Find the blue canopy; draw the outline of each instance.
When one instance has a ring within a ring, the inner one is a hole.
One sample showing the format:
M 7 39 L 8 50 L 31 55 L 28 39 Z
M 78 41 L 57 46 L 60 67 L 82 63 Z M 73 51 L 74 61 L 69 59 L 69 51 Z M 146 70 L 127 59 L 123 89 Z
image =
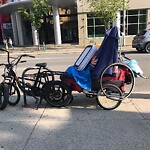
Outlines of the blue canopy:
M 100 48 L 99 49 L 96 53 L 96 58 L 97 56 L 98 61 L 92 72 L 92 78 L 98 78 L 102 72 L 104 68 L 113 63 L 117 62 L 118 60 L 118 38 L 119 40 L 118 32 L 118 28 L 116 27 L 112 27 L 111 29 L 107 31 L 103 41 Z

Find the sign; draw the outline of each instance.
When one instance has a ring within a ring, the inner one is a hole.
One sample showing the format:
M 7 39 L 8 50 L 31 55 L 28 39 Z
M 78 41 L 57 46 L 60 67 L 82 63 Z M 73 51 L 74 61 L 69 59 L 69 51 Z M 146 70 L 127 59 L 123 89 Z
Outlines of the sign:
M 3 23 L 3 29 L 12 29 L 12 23 Z

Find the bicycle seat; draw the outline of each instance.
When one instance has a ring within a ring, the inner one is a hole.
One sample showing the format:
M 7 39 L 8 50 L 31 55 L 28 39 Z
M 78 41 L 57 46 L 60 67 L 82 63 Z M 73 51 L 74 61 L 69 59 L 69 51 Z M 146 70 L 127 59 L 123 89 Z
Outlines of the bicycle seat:
M 47 65 L 47 63 L 38 63 L 34 66 L 42 67 L 46 67 Z

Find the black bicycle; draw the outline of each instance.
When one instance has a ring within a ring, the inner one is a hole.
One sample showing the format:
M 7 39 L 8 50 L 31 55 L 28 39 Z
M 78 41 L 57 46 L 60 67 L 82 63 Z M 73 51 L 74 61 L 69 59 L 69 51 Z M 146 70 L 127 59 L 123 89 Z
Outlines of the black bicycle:
M 58 75 L 60 76 L 63 73 L 59 72 L 53 71 L 47 68 L 47 64 L 45 63 L 39 63 L 35 65 L 35 67 L 30 68 L 26 68 L 23 72 L 21 77 L 18 77 L 14 68 L 17 67 L 18 63 L 23 63 L 27 61 L 25 60 L 21 61 L 22 57 L 27 57 L 36 58 L 33 56 L 25 54 L 21 55 L 16 58 L 11 57 L 10 56 L 9 51 L 7 51 L 3 49 L 0 50 L 7 52 L 7 64 L 2 64 L 5 66 L 4 70 L 4 74 L 3 76 L 5 80 L 5 81 L 9 86 L 9 99 L 8 103 L 13 106 L 14 106 L 19 103 L 20 99 L 20 93 L 19 89 L 23 92 L 24 102 L 24 106 L 28 106 L 27 101 L 27 96 L 31 96 L 35 98 L 37 103 L 39 101 L 37 108 L 38 108 L 44 98 L 51 106 L 60 107 L 64 106 L 70 102 L 71 98 L 71 94 L 70 90 L 66 84 L 64 82 L 55 80 L 55 76 Z M 12 60 L 13 61 L 10 61 L 10 57 Z

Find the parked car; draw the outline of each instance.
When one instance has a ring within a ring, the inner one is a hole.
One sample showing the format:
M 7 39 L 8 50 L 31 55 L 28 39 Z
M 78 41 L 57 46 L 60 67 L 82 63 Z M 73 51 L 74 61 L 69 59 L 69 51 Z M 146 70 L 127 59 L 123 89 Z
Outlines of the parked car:
M 150 29 L 145 29 L 141 31 L 133 38 L 132 45 L 133 48 L 136 48 L 137 51 L 142 52 L 142 51 L 145 52 L 150 53 Z

